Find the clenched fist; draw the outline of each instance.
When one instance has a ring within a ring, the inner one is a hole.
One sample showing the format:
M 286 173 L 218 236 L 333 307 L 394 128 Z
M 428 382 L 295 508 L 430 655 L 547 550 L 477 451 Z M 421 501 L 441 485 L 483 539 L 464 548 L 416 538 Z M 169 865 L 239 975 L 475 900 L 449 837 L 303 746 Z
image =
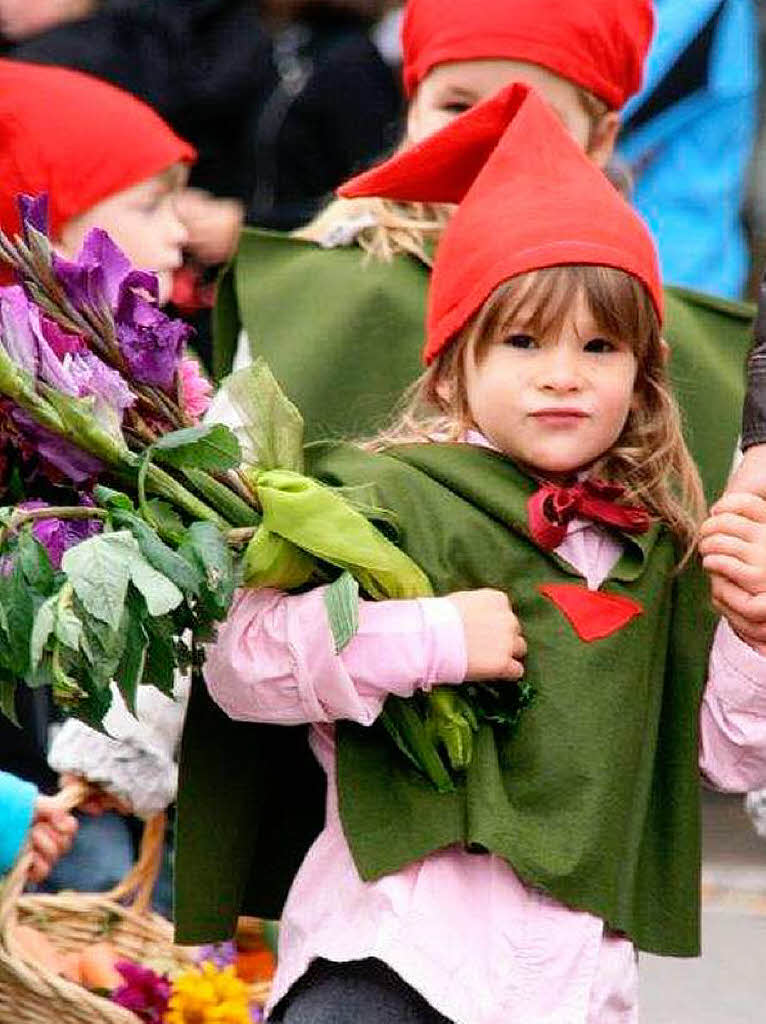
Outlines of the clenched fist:
M 501 591 L 489 589 L 453 593 L 447 597 L 457 608 L 461 616 L 464 629 L 467 653 L 467 680 L 478 681 L 501 678 L 517 680 L 523 676 L 524 670 L 521 660 L 527 652 L 527 645 L 522 634 L 520 623 L 512 610 L 508 596 Z

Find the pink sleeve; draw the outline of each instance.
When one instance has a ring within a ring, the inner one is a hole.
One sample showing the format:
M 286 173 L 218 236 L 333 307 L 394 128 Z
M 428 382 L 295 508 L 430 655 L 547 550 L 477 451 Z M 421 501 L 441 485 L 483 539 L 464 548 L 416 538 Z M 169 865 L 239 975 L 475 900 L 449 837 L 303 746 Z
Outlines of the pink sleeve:
M 463 629 L 457 608 L 445 598 L 373 602 L 360 601 L 359 630 L 342 652 L 336 656 L 324 602 L 324 587 L 297 596 L 273 590 L 239 590 L 227 620 L 220 626 L 217 641 L 208 647 L 204 673 L 211 696 L 231 718 L 280 724 L 315 723 L 346 719 L 369 725 L 377 718 L 388 695 L 410 696 L 417 688 L 427 690 L 436 683 L 461 683 L 466 673 L 466 655 Z
M 723 618 L 718 625 L 711 654 L 708 681 L 700 713 L 700 768 L 706 779 L 716 788 L 724 791 L 741 792 L 766 786 L 766 658 L 751 648 L 737 636 Z

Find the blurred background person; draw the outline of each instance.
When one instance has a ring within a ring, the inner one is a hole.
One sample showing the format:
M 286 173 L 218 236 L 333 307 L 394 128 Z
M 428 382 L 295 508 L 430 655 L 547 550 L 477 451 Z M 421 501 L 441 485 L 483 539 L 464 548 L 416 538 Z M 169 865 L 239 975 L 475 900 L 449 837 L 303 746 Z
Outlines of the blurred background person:
M 664 278 L 672 283 L 730 298 L 742 296 L 748 275 L 748 247 L 742 218 L 748 168 L 756 136 L 758 87 L 757 19 L 754 0 L 656 0 L 657 28 L 646 66 L 644 88 L 625 108 L 618 152 L 629 166 L 634 182 L 633 201 L 648 222 L 657 240 Z

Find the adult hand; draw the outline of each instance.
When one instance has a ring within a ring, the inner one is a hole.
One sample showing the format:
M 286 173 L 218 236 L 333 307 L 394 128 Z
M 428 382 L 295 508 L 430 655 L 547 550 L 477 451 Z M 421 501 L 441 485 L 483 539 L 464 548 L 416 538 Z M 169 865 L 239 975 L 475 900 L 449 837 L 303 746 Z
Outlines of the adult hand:
M 216 197 L 200 189 L 186 188 L 176 200 L 176 210 L 188 233 L 188 241 L 185 247 L 202 263 L 213 265 L 228 261 L 236 251 L 244 218 L 244 205 L 237 200 Z
M 62 809 L 54 797 L 40 795 L 37 799 L 30 834 L 32 861 L 29 873 L 30 880 L 39 883 L 45 879 L 58 859 L 70 849 L 78 826 L 76 818 L 69 812 Z
M 701 527 L 699 549 L 705 570 L 710 574 L 713 604 L 743 640 L 761 653 L 766 654 L 766 499 L 753 493 L 728 491 L 711 509 L 711 514 Z
M 748 492 L 766 499 L 766 444 L 751 446 L 745 451 L 739 464 L 732 474 L 726 488 L 725 494 Z
M 521 660 L 527 652 L 527 645 L 522 633 L 519 621 L 513 612 L 508 596 L 501 591 L 489 589 L 453 593 L 447 597 L 457 607 L 463 623 L 467 654 L 467 668 L 466 679 L 476 681 L 500 678 L 518 680 L 523 676 L 524 670 Z

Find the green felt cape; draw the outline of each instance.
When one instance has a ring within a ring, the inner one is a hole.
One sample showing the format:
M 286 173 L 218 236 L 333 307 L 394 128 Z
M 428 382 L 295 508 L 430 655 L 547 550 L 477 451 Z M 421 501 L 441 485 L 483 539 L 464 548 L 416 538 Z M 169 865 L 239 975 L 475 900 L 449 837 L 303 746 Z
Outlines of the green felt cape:
M 215 367 L 217 380 L 230 371 L 240 328 L 247 330 L 254 355 L 263 355 L 284 391 L 300 409 L 306 424 L 306 440 L 371 436 L 390 418 L 393 406 L 408 385 L 422 372 L 425 297 L 430 270 L 417 259 L 401 255 L 387 263 L 367 258 L 356 245 L 329 249 L 279 233 L 245 229 L 236 259 L 221 280 L 215 319 Z M 723 491 L 739 435 L 744 394 L 745 366 L 755 308 L 675 288 L 665 289 L 665 336 L 671 347 L 670 373 L 684 418 L 687 443 L 700 469 L 709 502 Z
M 381 729 L 338 724 L 338 787 L 343 827 L 361 876 L 371 880 L 453 842 L 506 857 L 521 876 L 569 905 L 590 910 L 652 952 L 693 956 L 698 950 L 699 894 L 699 836 L 697 720 L 712 627 L 701 575 L 695 567 L 676 577 L 672 539 L 659 527 L 626 541 L 625 552 L 602 589 L 638 603 L 643 612 L 617 631 L 591 644 L 582 641 L 560 609 L 539 591 L 540 584 L 583 583 L 571 567 L 535 546 L 526 533 L 526 499 L 537 486 L 499 454 L 467 445 L 414 445 L 376 456 L 343 444 L 308 446 L 306 471 L 331 485 L 375 483 L 381 503 L 398 515 L 400 546 L 424 568 L 438 594 L 489 585 L 510 592 L 529 643 L 525 674 L 539 695 L 511 737 L 481 726 L 471 767 L 454 793 L 440 795 L 404 760 Z M 242 725 L 228 722 L 196 685 L 184 733 L 179 803 L 177 928 L 182 941 L 198 941 L 228 934 L 238 911 L 277 917 L 298 863 L 322 825 L 322 778 L 308 752 L 305 729 Z

